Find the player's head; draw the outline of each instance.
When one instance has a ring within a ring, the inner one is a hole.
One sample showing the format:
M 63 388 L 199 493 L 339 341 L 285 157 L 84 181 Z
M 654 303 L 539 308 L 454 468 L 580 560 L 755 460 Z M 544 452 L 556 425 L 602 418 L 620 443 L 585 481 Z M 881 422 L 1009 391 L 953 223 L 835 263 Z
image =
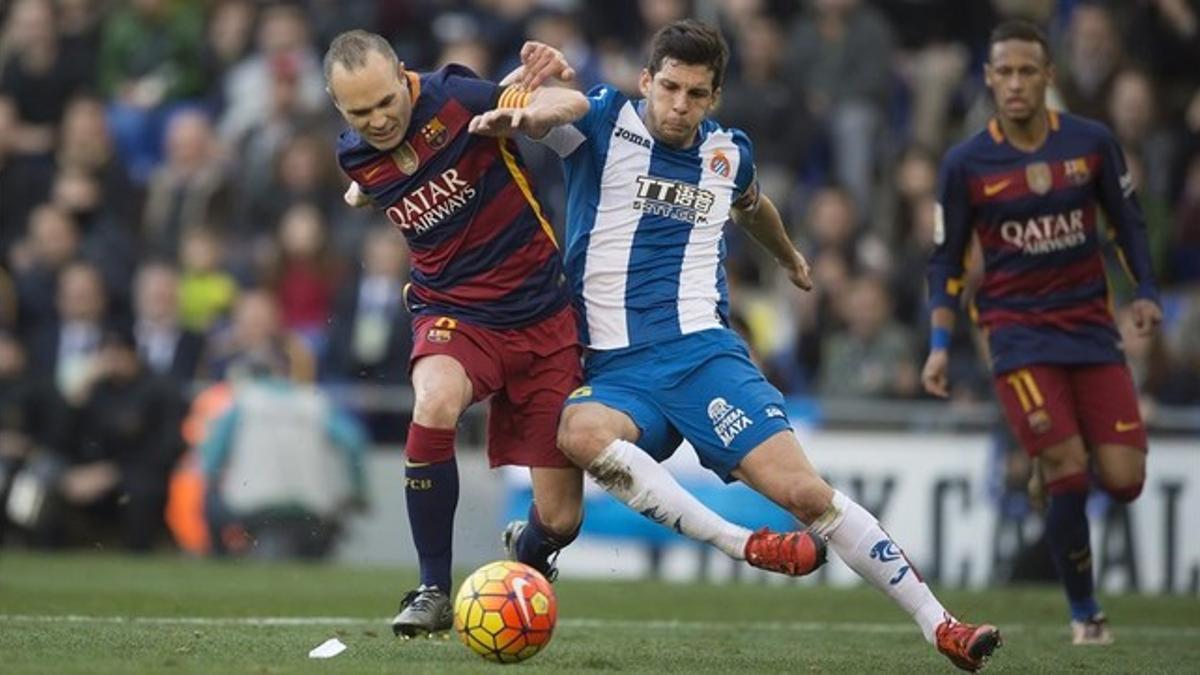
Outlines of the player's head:
M 403 66 L 389 43 L 380 35 L 360 30 L 351 30 L 340 34 L 334 39 L 324 57 L 324 72 L 327 90 L 344 119 L 373 147 L 383 150 L 389 150 L 397 146 L 406 134 L 412 111 L 412 99 L 407 83 Z
M 995 28 L 990 36 L 988 61 L 985 65 L 985 80 L 1001 117 L 1010 122 L 1022 123 L 1044 113 L 1046 104 L 1046 92 L 1054 77 L 1054 67 L 1051 62 L 1048 42 L 1043 32 L 1035 25 L 1026 21 L 1014 20 L 1004 22 Z
M 649 60 L 641 75 L 640 90 L 646 101 L 646 124 L 654 138 L 671 146 L 685 147 L 691 144 L 702 121 L 717 103 L 728 58 L 728 47 L 719 33 L 711 27 L 699 21 L 688 19 L 670 23 L 658 31 L 652 39 Z

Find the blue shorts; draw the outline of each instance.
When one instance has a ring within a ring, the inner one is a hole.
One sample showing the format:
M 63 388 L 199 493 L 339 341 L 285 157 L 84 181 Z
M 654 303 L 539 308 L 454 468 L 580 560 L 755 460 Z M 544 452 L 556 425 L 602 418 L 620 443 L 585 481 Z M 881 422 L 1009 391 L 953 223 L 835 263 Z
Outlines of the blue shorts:
M 701 464 L 729 483 L 734 480 L 731 474 L 743 457 L 774 434 L 791 429 L 781 393 L 767 382 L 750 358 L 747 346 L 735 332 L 724 329 L 712 329 L 686 335 L 669 341 L 610 351 L 590 351 L 585 362 L 584 386 L 573 392 L 566 405 L 595 401 L 630 416 L 641 432 L 637 444 L 659 462 L 671 456 L 684 438 L 694 446 Z

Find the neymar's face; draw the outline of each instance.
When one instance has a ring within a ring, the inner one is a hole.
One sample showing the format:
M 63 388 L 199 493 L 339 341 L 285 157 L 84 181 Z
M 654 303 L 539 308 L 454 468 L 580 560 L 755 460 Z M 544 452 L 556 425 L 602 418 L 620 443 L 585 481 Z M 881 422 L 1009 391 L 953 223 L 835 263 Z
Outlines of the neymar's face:
M 661 67 L 653 76 L 648 70 L 641 71 L 640 90 L 646 101 L 646 125 L 655 139 L 670 146 L 682 148 L 690 146 L 694 142 L 699 125 L 716 104 L 720 90 L 713 87 L 713 71 L 705 65 L 685 64 L 671 58 L 663 59 Z
M 985 66 L 985 81 L 991 92 L 998 112 L 1006 121 L 1024 123 L 1036 115 L 1044 114 L 1047 88 L 1054 82 L 1054 67 L 1049 63 L 1048 56 L 1038 42 L 1013 39 L 992 44 L 989 61 Z
M 412 112 L 412 100 L 402 63 L 398 68 L 386 57 L 376 52 L 368 52 L 364 65 L 350 70 L 340 63 L 335 65 L 330 76 L 329 91 L 339 111 L 348 124 L 353 128 L 373 147 L 386 151 L 395 148 L 405 136 Z

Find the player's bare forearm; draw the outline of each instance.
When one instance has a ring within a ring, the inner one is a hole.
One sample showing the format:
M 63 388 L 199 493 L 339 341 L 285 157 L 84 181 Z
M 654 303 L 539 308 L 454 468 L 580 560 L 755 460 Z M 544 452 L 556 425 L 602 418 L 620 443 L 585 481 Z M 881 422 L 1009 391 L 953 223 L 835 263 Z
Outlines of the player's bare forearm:
M 544 87 L 515 99 L 517 107 L 503 107 L 478 115 L 471 120 L 468 129 L 471 133 L 495 137 L 511 137 L 519 132 L 535 139 L 540 139 L 554 127 L 571 123 L 583 117 L 588 111 L 589 105 L 585 96 L 578 91 L 555 87 Z
M 583 94 L 575 90 L 561 87 L 542 87 L 534 92 L 527 111 L 531 114 L 527 125 L 522 125 L 522 131 L 532 138 L 542 138 L 551 128 L 575 122 L 585 116 L 589 109 L 588 100 Z
M 788 273 L 794 285 L 809 291 L 812 285 L 809 275 L 809 266 L 805 258 L 796 248 L 788 236 L 778 209 L 766 195 L 760 195 L 753 207 L 747 209 L 735 208 L 730 212 L 734 222 L 747 231 L 759 244 L 765 248 Z

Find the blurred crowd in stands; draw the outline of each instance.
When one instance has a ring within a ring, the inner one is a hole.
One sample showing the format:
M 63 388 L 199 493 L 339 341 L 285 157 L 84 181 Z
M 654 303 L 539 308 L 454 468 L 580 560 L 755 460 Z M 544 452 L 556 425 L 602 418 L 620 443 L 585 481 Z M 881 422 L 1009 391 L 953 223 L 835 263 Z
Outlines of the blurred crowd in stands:
M 493 80 L 513 69 L 523 41 L 534 38 L 560 48 L 575 66 L 584 91 L 604 80 L 634 93 L 646 39 L 659 25 L 689 15 L 719 23 L 732 48 L 731 64 L 716 117 L 754 139 L 760 177 L 815 269 L 816 291 L 796 293 L 752 241 L 735 229 L 728 234 L 728 272 L 740 323 L 770 376 L 787 394 L 824 397 L 919 398 L 918 369 L 926 350 L 924 261 L 931 244 L 938 161 L 949 145 L 983 127 L 991 112 L 982 74 L 988 32 L 999 19 L 1022 16 L 1047 27 L 1058 70 L 1055 106 L 1101 120 L 1115 130 L 1135 174 L 1164 294 L 1165 328 L 1150 340 L 1127 335 L 1125 346 L 1147 405 L 1195 405 L 1200 395 L 1200 0 L 423 0 L 0 0 L 0 469 L 0 487 L 20 493 L 9 502 L 10 519 L 39 502 L 13 475 L 41 447 L 67 507 L 126 513 L 126 544 L 144 548 L 168 494 L 168 477 L 188 445 L 203 446 L 203 431 L 185 441 L 180 427 L 198 390 L 241 372 L 279 382 L 406 384 L 410 319 L 399 298 L 408 263 L 403 239 L 374 213 L 345 208 L 333 149 L 340 121 L 324 90 L 320 62 L 325 46 L 342 30 L 364 27 L 389 37 L 407 67 L 423 71 L 456 61 Z M 991 383 L 965 320 L 955 339 L 954 399 L 989 399 Z M 555 227 L 562 228 L 563 186 L 557 158 L 534 143 L 521 143 Z M 366 419 L 374 441 L 396 440 L 406 427 L 401 415 Z M 229 454 L 225 447 L 189 464 L 202 474 Z M 205 545 L 222 546 L 226 531 Z

